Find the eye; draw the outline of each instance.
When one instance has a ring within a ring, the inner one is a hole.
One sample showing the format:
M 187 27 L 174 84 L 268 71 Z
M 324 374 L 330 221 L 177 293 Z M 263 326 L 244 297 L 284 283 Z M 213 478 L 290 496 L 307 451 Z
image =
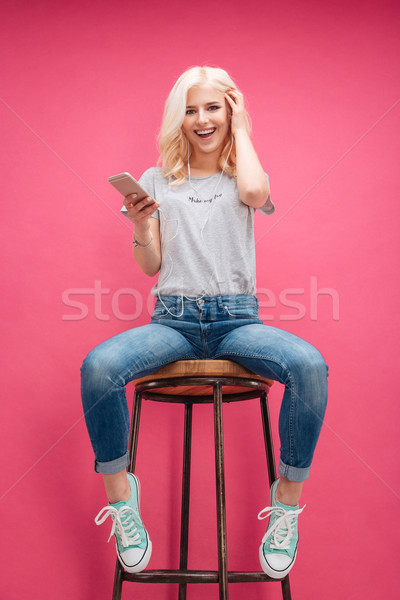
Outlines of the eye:
M 209 110 L 213 110 L 214 112 L 214 109 L 217 110 L 221 107 L 220 106 L 214 105 L 212 106 L 211 107 L 210 105 Z

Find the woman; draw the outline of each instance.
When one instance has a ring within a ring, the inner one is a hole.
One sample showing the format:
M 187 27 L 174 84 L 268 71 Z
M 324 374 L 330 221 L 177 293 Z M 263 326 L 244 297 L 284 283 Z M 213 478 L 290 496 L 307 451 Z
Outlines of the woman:
M 129 381 L 149 374 L 170 362 L 186 359 L 230 359 L 267 378 L 274 379 L 285 385 L 279 420 L 280 447 L 279 478 L 271 486 L 271 505 L 259 513 L 259 519 L 270 516 L 268 529 L 261 542 L 259 556 L 262 569 L 272 578 L 282 578 L 290 571 L 296 558 L 298 538 L 299 501 L 303 483 L 307 478 L 326 408 L 328 368 L 320 352 L 297 336 L 264 324 L 259 318 L 255 284 L 254 214 L 256 209 L 268 215 L 275 210 L 270 198 L 269 180 L 260 163 L 249 136 L 249 126 L 242 95 L 225 70 L 207 67 L 193 67 L 180 76 L 167 99 L 160 136 L 162 167 L 152 167 L 143 174 L 139 182 L 150 195 L 136 204 L 134 195 L 125 197 L 122 210 L 134 224 L 133 257 L 143 272 L 150 276 L 160 273 L 152 293 L 158 297 L 150 323 L 119 334 L 99 345 L 87 357 L 82 366 L 82 396 L 87 426 L 95 454 L 95 471 L 102 473 L 109 504 L 102 509 L 95 520 L 98 525 L 111 515 L 119 560 L 127 572 L 139 572 L 147 566 L 151 553 L 151 542 L 140 516 L 139 478 L 127 472 L 129 420 L 125 389 Z

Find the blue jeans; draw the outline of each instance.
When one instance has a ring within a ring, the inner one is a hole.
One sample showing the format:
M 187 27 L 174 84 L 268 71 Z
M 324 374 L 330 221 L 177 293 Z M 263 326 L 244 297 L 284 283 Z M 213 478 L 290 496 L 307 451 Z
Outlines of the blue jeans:
M 318 350 L 302 339 L 281 329 L 266 325 L 258 318 L 258 299 L 250 295 L 206 297 L 198 301 L 174 296 L 165 296 L 157 300 L 150 323 L 121 333 L 100 344 L 87 355 L 81 368 L 81 386 L 83 406 L 87 427 L 95 455 L 95 470 L 106 475 L 121 471 L 129 465 L 128 442 L 130 423 L 125 387 L 131 380 L 148 375 L 170 362 L 187 359 L 225 359 L 237 362 L 258 375 L 278 381 L 285 386 L 279 419 L 280 451 L 279 474 L 293 481 L 304 481 L 309 475 L 310 467 L 326 409 L 328 367 Z

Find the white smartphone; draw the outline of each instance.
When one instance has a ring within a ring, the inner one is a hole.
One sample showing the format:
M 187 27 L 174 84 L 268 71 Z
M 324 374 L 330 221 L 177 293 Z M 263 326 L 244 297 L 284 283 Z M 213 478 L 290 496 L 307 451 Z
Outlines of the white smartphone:
M 136 193 L 135 204 L 141 200 L 151 195 L 129 174 L 129 173 L 125 172 L 108 178 L 108 181 L 125 197 L 131 194 Z

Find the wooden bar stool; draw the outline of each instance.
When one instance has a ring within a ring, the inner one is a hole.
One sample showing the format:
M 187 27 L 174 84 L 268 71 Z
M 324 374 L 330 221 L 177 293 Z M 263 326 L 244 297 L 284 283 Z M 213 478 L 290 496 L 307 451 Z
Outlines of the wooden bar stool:
M 262 572 L 228 572 L 227 564 L 225 494 L 222 403 L 256 398 L 260 398 L 261 412 L 270 486 L 276 478 L 267 396 L 273 381 L 256 375 L 235 362 L 226 360 L 184 360 L 172 363 L 147 376 L 134 381 L 135 391 L 130 440 L 130 472 L 135 471 L 141 404 L 142 399 L 185 404 L 181 524 L 180 557 L 180 568 L 175 570 L 145 570 L 137 574 L 126 573 L 117 559 L 112 600 L 121 600 L 122 582 L 174 583 L 179 585 L 179 600 L 186 600 L 187 583 L 219 583 L 219 600 L 228 600 L 228 583 L 243 582 L 277 582 Z M 192 417 L 193 404 L 214 403 L 214 411 L 216 483 L 217 502 L 218 556 L 218 571 L 187 570 L 188 554 L 190 470 L 191 460 Z M 281 581 L 283 600 L 291 600 L 289 575 Z

